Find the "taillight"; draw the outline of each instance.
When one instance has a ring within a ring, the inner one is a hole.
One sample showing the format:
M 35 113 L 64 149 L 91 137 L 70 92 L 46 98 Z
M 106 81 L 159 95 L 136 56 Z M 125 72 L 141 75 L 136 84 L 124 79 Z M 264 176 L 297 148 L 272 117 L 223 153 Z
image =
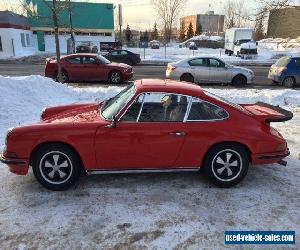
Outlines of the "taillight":
M 173 71 L 177 68 L 176 67 L 171 65 L 168 65 L 167 70 L 172 72 Z
M 285 67 L 280 67 L 279 69 L 278 67 L 278 72 L 280 75 L 286 72 L 287 68 Z

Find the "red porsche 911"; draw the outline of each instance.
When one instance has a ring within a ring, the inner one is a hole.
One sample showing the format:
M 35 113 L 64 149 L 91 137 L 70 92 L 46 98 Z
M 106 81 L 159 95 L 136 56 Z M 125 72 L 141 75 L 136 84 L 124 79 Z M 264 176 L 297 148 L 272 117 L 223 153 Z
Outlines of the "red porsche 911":
M 158 80 L 152 79 L 135 81 L 114 97 L 99 103 L 79 104 L 47 108 L 42 112 L 41 121 L 35 124 L 18 127 L 9 130 L 6 139 L 6 147 L 1 157 L 1 161 L 7 164 L 11 172 L 21 175 L 26 175 L 30 166 L 36 178 L 45 187 L 52 190 L 63 190 L 69 188 L 78 178 L 82 172 L 93 173 L 109 173 L 167 171 L 197 171 L 202 167 L 212 182 L 221 187 L 230 187 L 238 183 L 246 176 L 249 165 L 277 163 L 286 164 L 283 159 L 289 154 L 286 141 L 278 131 L 270 126 L 270 122 L 279 122 L 291 119 L 294 114 L 283 109 L 263 103 L 258 103 L 251 105 L 238 105 L 227 101 L 208 92 L 193 84 L 166 80 Z
M 79 54 L 73 54 L 61 57 L 62 73 L 62 81 L 63 83 L 71 81 L 107 81 L 113 84 L 118 84 L 131 79 L 133 75 L 133 71 L 132 67 L 126 64 L 118 63 L 112 63 L 108 60 L 100 55 L 94 54 L 84 53 Z M 57 62 L 55 58 L 49 58 L 46 60 L 45 71 L 45 76 L 57 80 L 58 76 Z

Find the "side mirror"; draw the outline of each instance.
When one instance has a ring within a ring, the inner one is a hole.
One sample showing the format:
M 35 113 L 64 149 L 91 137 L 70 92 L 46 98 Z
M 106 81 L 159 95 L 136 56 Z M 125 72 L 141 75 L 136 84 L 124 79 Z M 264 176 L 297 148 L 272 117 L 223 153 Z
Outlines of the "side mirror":
M 110 124 L 105 127 L 107 128 L 116 128 L 117 121 L 115 116 L 113 116 Z

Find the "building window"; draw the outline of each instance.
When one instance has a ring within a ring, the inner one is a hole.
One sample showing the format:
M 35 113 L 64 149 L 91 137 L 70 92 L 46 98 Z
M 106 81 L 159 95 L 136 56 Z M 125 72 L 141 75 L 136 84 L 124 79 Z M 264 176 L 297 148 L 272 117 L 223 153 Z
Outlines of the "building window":
M 30 47 L 31 43 L 30 42 L 30 35 L 28 34 L 26 34 L 26 39 L 27 47 Z
M 105 33 L 105 36 L 112 36 L 112 33 Z
M 26 47 L 25 36 L 25 34 L 23 33 L 21 33 L 21 41 L 22 47 Z
M 2 44 L 2 40 L 0 35 L 0 51 L 3 51 Z

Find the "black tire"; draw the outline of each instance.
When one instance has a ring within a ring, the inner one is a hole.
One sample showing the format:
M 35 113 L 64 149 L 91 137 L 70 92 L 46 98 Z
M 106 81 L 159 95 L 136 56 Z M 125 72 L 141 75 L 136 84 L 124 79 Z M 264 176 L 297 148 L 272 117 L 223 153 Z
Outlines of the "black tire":
M 284 79 L 282 83 L 283 86 L 287 88 L 293 88 L 295 85 L 295 78 L 291 76 L 289 76 L 285 78 Z
M 187 73 L 185 74 L 184 74 L 180 77 L 180 81 L 182 81 L 194 83 L 194 78 L 191 74 Z
M 249 166 L 249 158 L 248 154 L 246 150 L 243 146 L 237 144 L 231 143 L 223 143 L 217 145 L 210 149 L 205 158 L 204 163 L 204 170 L 207 176 L 212 183 L 219 187 L 228 188 L 233 186 L 241 182 L 247 174 Z
M 69 82 L 69 78 L 67 72 L 64 70 L 62 70 L 62 79 L 61 83 L 65 83 Z M 58 78 L 58 72 L 56 72 L 55 77 L 55 81 L 60 82 Z
M 72 149 L 66 145 L 60 144 L 45 144 L 38 149 L 34 154 L 31 161 L 33 172 L 36 178 L 41 185 L 50 190 L 56 191 L 60 191 L 65 190 L 69 188 L 76 182 L 80 175 L 82 168 L 80 159 L 76 152 Z
M 109 83 L 114 84 L 119 84 L 123 82 L 123 78 L 121 72 L 116 70 L 115 70 L 111 72 L 110 71 L 109 77 L 108 79 Z
M 247 78 L 245 76 L 241 75 L 239 75 L 235 76 L 232 80 L 232 85 L 240 87 L 243 86 L 247 85 Z

